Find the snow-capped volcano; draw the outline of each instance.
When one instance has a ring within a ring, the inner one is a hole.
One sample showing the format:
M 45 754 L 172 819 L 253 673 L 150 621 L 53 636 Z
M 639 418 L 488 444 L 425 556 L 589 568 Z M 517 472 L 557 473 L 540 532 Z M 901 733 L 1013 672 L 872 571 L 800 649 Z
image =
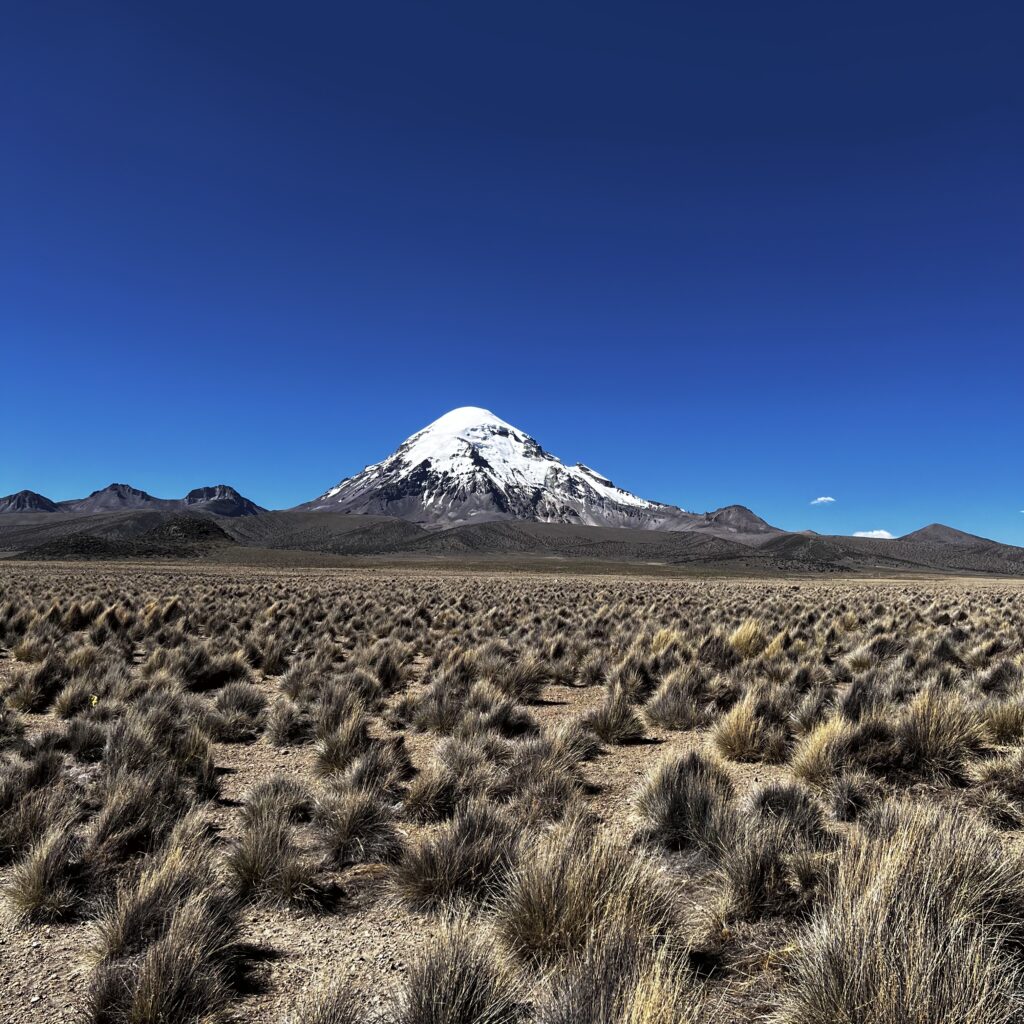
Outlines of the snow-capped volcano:
M 390 457 L 361 471 L 302 507 L 307 509 L 396 516 L 419 523 L 441 526 L 510 518 L 544 522 L 664 530 L 682 529 L 692 517 L 677 507 L 639 498 L 583 464 L 568 467 L 527 434 L 484 409 L 467 406 L 453 410 L 406 439 Z

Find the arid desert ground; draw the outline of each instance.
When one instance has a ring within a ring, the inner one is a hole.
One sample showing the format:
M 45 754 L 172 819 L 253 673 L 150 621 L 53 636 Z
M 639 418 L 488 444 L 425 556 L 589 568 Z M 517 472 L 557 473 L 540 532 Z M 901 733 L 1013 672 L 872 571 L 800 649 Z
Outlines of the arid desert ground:
M 758 1019 L 793 1024 L 1004 1024 L 1024 1015 L 1024 584 L 996 579 L 714 579 L 387 568 L 301 570 L 209 565 L 37 564 L 0 562 L 0 1018 L 10 1022 L 342 1024 L 381 1020 L 403 1024 L 737 1024 Z

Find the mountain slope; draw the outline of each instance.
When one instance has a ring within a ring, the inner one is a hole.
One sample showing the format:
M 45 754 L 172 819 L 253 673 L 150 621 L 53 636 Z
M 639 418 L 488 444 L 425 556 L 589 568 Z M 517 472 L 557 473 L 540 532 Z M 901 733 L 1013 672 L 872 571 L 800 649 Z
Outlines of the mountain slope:
M 430 526 L 444 526 L 507 519 L 672 531 L 683 527 L 694 518 L 677 507 L 643 499 L 615 486 L 610 480 L 585 465 L 567 466 L 542 448 L 536 440 L 484 409 L 465 407 L 451 411 L 407 439 L 388 458 L 347 479 L 299 509 L 393 516 Z
M 0 497 L 0 513 L 10 513 L 55 512 L 59 509 L 56 504 L 43 495 L 29 490 L 22 490 L 16 493 Z
M 706 533 L 712 536 L 736 541 L 751 546 L 758 546 L 767 542 L 773 538 L 784 535 L 783 531 L 769 524 L 746 507 L 739 505 L 729 505 L 715 511 L 689 517 L 688 521 L 675 528 L 687 532 Z
M 156 498 L 144 491 L 123 483 L 112 483 L 106 487 L 95 491 L 83 499 L 72 499 L 58 503 L 58 508 L 63 511 L 91 513 L 118 511 L 133 509 L 170 509 L 177 505 L 177 501 Z
M 417 525 L 392 517 L 329 515 L 306 511 L 272 511 L 253 517 L 235 518 L 223 521 L 223 529 L 239 544 L 256 547 L 336 553 L 379 552 L 399 550 L 406 543 L 422 536 L 425 531 Z
M 68 560 L 138 558 L 187 559 L 206 557 L 215 550 L 231 546 L 235 543 L 210 516 L 190 513 L 142 512 L 135 510 L 121 514 L 130 517 L 156 517 L 155 525 L 139 530 L 140 522 L 132 523 L 126 532 L 101 532 L 87 528 L 57 536 L 21 552 L 21 557 L 30 560 Z M 91 517 L 81 517 L 75 523 L 89 523 Z M 116 518 L 108 514 L 105 519 Z
M 258 515 L 266 511 L 228 485 L 220 484 L 215 486 L 196 488 L 189 492 L 182 501 L 185 508 L 197 510 L 204 510 L 218 515 L 232 518 Z
M 26 490 L 0 498 L 0 514 L 39 512 L 84 515 L 106 514 L 133 511 L 202 511 L 225 517 L 256 516 L 266 511 L 228 485 L 221 484 L 193 489 L 182 499 L 167 499 L 157 498 L 140 489 L 121 483 L 113 483 L 81 499 L 71 499 L 55 503 L 41 494 Z
M 923 542 L 967 546 L 982 545 L 996 543 L 984 538 L 958 530 L 940 523 L 934 523 L 898 538 L 902 541 Z

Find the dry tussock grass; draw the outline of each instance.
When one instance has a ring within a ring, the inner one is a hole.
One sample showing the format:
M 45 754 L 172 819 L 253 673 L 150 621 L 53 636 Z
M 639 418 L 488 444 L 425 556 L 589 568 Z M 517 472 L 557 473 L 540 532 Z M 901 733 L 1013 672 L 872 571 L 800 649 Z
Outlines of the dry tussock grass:
M 394 903 L 424 930 L 401 985 L 380 978 L 378 1012 L 393 1023 L 683 1024 L 771 1019 L 791 1024 L 926 1024 L 944 1019 L 996 1024 L 1022 1019 L 1024 980 L 1024 595 L 1014 584 L 689 582 L 511 576 L 219 574 L 196 571 L 66 570 L 4 566 L 0 614 L 0 878 L 4 907 L 18 932 L 87 921 L 94 951 L 80 1012 L 95 1023 L 245 1018 L 251 1009 L 244 919 L 252 906 L 278 917 L 366 913 Z M 364 994 L 328 972 L 299 997 L 278 993 L 274 1021 L 345 1024 L 369 1020 Z M 266 776 L 235 802 L 222 799 L 221 761 L 225 751 L 302 751 L 304 773 Z M 376 881 L 359 910 L 347 901 L 351 886 L 369 870 Z

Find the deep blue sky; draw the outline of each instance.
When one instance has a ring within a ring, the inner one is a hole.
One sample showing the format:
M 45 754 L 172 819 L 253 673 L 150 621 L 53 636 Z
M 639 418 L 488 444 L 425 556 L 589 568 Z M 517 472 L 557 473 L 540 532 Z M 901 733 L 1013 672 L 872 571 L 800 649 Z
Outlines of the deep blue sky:
M 28 3 L 7 7 L 0 43 L 2 110 L 0 265 L 1 494 L 28 486 L 61 500 L 120 479 L 168 496 L 221 480 L 273 508 L 310 499 L 454 405 L 481 405 L 523 428 L 566 461 L 584 460 L 635 492 L 700 510 L 740 501 L 784 528 L 906 531 L 934 520 L 1024 544 L 1024 65 L 1024 9 L 1019 3 L 513 3 L 176 3 Z

